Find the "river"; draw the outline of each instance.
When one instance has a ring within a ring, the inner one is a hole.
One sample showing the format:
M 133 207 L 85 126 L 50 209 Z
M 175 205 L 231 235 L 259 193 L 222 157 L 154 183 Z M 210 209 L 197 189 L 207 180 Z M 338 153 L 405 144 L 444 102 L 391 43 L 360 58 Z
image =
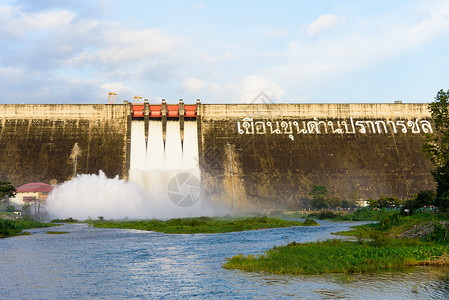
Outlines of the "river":
M 443 268 L 417 267 L 398 272 L 382 272 L 374 274 L 307 276 L 281 276 L 222 269 L 226 258 L 239 254 L 260 254 L 276 245 L 281 245 L 294 241 L 303 242 L 336 237 L 329 233 L 348 229 L 358 223 L 320 221 L 321 226 L 284 228 L 220 234 L 173 235 L 146 231 L 92 228 L 85 224 L 68 224 L 58 227 L 28 230 L 33 235 L 0 239 L 0 299 L 125 299 L 283 299 L 449 299 L 449 274 Z M 47 231 L 65 231 L 69 234 L 46 234 Z

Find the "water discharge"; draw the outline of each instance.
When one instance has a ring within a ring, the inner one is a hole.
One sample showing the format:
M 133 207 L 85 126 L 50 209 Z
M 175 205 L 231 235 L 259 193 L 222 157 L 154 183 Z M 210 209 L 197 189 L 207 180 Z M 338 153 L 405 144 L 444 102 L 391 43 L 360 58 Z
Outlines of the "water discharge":
M 144 121 L 133 121 L 131 129 L 131 148 L 129 178 L 128 182 L 117 178 L 109 179 L 102 171 L 97 175 L 78 175 L 73 179 L 60 185 L 48 196 L 47 210 L 53 217 L 64 218 L 73 217 L 79 219 L 95 218 L 101 216 L 108 219 L 133 218 L 156 218 L 165 219 L 169 218 L 208 215 L 214 215 L 213 210 L 204 208 L 201 200 L 200 173 L 198 161 L 198 144 L 197 127 L 195 121 L 185 121 L 184 126 L 184 140 L 182 144 L 179 121 L 167 121 L 165 143 L 164 143 L 161 120 L 150 120 L 148 128 L 148 140 L 145 144 L 145 130 Z

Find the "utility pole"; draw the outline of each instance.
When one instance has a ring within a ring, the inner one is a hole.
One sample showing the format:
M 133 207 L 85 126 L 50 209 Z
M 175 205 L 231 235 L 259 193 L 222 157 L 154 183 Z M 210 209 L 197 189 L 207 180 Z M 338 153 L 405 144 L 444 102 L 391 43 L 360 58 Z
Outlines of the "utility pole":
M 234 182 L 233 177 L 234 177 L 233 170 L 232 153 L 231 150 L 231 146 L 228 142 L 229 152 L 229 154 L 231 170 L 231 182 L 232 186 L 233 202 L 233 210 L 235 215 L 236 209 L 235 190 L 234 186 Z

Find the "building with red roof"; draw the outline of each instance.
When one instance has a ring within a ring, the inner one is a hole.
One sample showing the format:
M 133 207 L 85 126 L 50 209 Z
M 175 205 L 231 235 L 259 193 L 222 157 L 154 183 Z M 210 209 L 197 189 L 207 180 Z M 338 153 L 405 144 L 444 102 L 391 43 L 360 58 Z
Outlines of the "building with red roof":
M 53 189 L 51 185 L 41 182 L 35 183 L 30 183 L 23 185 L 16 189 L 17 193 L 15 197 L 10 199 L 14 204 L 22 205 L 36 202 L 46 202 L 48 195 Z

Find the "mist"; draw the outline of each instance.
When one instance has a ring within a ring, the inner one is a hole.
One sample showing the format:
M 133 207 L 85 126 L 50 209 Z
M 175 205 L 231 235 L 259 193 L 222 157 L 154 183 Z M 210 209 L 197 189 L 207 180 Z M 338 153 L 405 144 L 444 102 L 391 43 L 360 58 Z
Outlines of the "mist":
M 115 178 L 107 178 L 104 172 L 100 171 L 98 175 L 94 174 L 84 174 L 78 175 L 74 178 L 55 187 L 48 197 L 46 207 L 49 217 L 53 219 L 57 218 L 62 219 L 71 217 L 79 220 L 96 219 L 101 216 L 106 219 L 165 219 L 185 217 L 208 216 L 213 216 L 218 214 L 211 208 L 204 208 L 202 199 L 195 204 L 189 207 L 179 207 L 172 203 L 165 194 L 154 195 L 137 183 L 120 179 L 116 176 Z

